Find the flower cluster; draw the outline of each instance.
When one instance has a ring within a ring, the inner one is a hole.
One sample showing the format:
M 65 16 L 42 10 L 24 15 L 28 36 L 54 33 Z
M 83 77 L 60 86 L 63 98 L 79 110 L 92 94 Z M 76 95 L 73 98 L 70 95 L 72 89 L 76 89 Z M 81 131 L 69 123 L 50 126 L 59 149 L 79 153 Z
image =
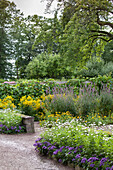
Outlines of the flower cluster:
M 0 99 L 0 109 L 9 109 L 7 108 L 14 109 L 16 107 L 13 102 L 14 99 L 10 96 L 5 97 L 4 99 Z
M 0 113 L 0 133 L 17 133 L 24 132 L 25 130 L 24 126 L 21 126 L 22 122 L 22 117 L 18 114 L 16 114 L 20 112 L 17 110 L 13 110 L 13 111 L 10 109 L 4 109 L 2 110 L 1 108 Z
M 25 128 L 22 126 L 18 126 L 20 125 L 16 126 L 11 126 L 10 128 L 5 125 L 3 125 L 0 121 L 0 133 L 4 133 L 8 134 L 13 133 L 21 133 L 25 131 Z
M 44 155 L 48 155 L 52 157 L 53 158 L 57 159 L 58 162 L 61 162 L 66 164 L 71 163 L 73 163 L 74 168 L 77 164 L 78 165 L 84 168 L 90 169 L 90 168 L 98 170 L 100 169 L 105 170 L 112 170 L 113 168 L 112 163 L 113 162 L 106 157 L 103 157 L 99 155 L 99 156 L 94 155 L 94 156 L 87 158 L 89 157 L 84 157 L 83 153 L 84 147 L 83 145 L 73 147 L 67 146 L 59 146 L 58 143 L 55 143 L 53 144 L 47 141 L 43 138 L 38 138 L 35 142 L 33 146 L 34 146 L 36 151 L 38 151 L 42 154 Z
M 70 121 L 73 119 L 75 119 L 75 117 L 73 117 L 71 113 L 68 111 L 66 112 L 61 112 L 63 113 L 59 112 L 54 112 L 56 113 L 52 114 L 48 112 L 48 114 L 45 114 L 41 113 L 40 120 L 40 124 L 41 126 L 44 125 L 47 127 L 51 126 L 49 125 L 53 126 L 54 124 L 59 122 L 62 123 L 66 122 L 67 120 Z

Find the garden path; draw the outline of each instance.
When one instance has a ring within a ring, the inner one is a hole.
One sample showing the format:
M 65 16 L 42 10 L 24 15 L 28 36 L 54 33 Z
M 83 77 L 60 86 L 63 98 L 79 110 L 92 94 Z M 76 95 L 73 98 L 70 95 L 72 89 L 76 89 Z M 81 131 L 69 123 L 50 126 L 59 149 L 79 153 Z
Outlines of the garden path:
M 70 167 L 66 167 L 46 157 L 46 158 L 41 156 L 37 153 L 35 152 L 34 147 L 33 145 L 35 141 L 40 135 L 40 133 L 44 130 L 37 124 L 39 123 L 35 123 L 35 133 L 33 134 L 20 134 L 12 135 L 0 134 L 0 170 L 72 170 L 74 169 Z

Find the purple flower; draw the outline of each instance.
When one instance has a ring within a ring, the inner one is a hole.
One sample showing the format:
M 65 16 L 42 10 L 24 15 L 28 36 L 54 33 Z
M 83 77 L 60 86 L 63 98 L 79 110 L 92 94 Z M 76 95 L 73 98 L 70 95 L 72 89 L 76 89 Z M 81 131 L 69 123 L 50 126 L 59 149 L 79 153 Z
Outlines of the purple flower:
M 88 162 L 94 162 L 99 160 L 99 159 L 95 157 L 92 157 L 88 159 Z
M 59 149 L 58 149 L 52 153 L 54 154 L 52 155 L 56 155 L 59 151 Z
M 12 131 L 14 129 L 12 125 L 11 128 Z
M 74 149 L 78 150 L 79 147 L 78 146 Z
M 36 143 L 34 144 L 33 145 L 33 146 L 37 146 L 37 143 Z
M 66 146 L 65 149 L 68 149 L 69 147 L 70 146 Z
M 60 152 L 62 152 L 62 149 L 65 147 L 63 146 L 60 148 Z
M 73 161 L 75 161 L 74 157 L 72 160 Z
M 76 150 L 73 152 L 76 153 L 78 151 Z
M 113 170 L 109 168 L 111 167 L 107 167 L 106 170 Z
M 71 152 L 67 153 L 70 154 L 71 154 Z
M 102 158 L 100 162 L 100 166 L 104 165 L 104 162 L 108 161 L 107 160 L 107 158 Z
M 90 164 L 90 167 L 94 167 L 96 165 L 94 164 Z
M 35 142 L 39 141 L 44 138 L 39 138 L 35 140 Z
M 74 150 L 74 147 L 69 147 L 68 149 L 69 151 Z
M 40 147 L 42 146 L 42 143 L 37 143 L 37 146 Z
M 60 160 L 59 158 L 58 162 L 62 162 L 61 158 Z
M 109 169 L 112 170 L 113 170 L 113 166 Z
M 79 148 L 83 148 L 83 145 L 80 145 Z
M 48 150 L 52 150 L 57 148 L 54 146 L 52 146 L 48 148 Z
M 87 160 L 87 158 L 83 158 L 81 161 L 81 163 L 85 163 Z
M 47 147 L 45 146 L 43 146 L 42 149 L 47 149 Z
M 78 154 L 74 157 L 78 159 L 79 159 L 81 155 L 82 154 Z

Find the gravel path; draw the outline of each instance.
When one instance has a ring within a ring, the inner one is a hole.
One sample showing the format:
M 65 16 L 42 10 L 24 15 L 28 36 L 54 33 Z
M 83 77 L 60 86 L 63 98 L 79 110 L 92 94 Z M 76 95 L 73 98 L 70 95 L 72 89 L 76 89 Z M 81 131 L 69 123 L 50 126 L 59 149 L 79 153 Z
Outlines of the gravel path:
M 35 141 L 40 135 L 40 134 L 43 130 L 36 122 L 35 125 L 35 133 L 33 134 L 20 134 L 12 135 L 0 134 L 0 170 L 73 170 L 73 168 L 67 167 L 64 166 L 48 158 L 43 157 L 39 155 L 39 154 L 35 152 L 34 147 L 33 145 Z

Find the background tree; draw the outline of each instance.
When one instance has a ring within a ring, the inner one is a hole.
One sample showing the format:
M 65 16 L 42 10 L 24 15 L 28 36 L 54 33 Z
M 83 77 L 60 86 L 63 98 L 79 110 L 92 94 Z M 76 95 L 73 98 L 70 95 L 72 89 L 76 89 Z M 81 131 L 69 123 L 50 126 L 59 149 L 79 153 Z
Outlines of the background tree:
M 45 18 L 45 17 L 40 20 L 40 22 L 36 20 L 35 20 L 38 25 L 39 28 L 37 32 L 37 37 L 34 44 L 34 49 L 36 45 L 37 46 L 41 46 L 40 47 L 42 50 L 42 52 L 52 53 L 55 54 L 55 53 L 59 53 L 60 47 L 60 36 L 62 36 L 63 29 L 62 28 L 61 22 L 59 20 L 57 16 L 57 11 L 54 16 L 54 18 Z
M 8 7 L 13 5 L 8 1 L 4 0 L 5 1 L 1 0 L 0 1 L 0 78 L 5 78 L 13 76 L 11 74 L 12 63 L 11 65 L 8 61 L 10 59 L 9 50 L 10 42 L 9 38 L 10 39 L 7 32 L 10 21 L 10 13 L 8 13 Z
M 88 1 L 80 0 L 58 0 L 58 6 L 60 3 L 62 18 L 61 16 L 63 27 L 65 28 L 64 31 L 64 35 L 62 40 L 61 38 L 62 46 L 62 52 L 61 54 L 65 57 L 72 58 L 73 61 L 82 61 L 82 63 L 86 62 L 89 58 L 93 56 L 94 51 L 96 52 L 96 56 L 101 56 L 101 55 L 106 44 L 112 40 L 113 38 L 113 26 L 112 22 L 113 16 L 113 5 L 112 0 L 97 0 L 99 1 L 93 0 L 86 0 Z M 53 0 L 47 0 L 47 8 L 49 8 L 50 7 Z M 71 46 L 69 45 L 71 42 Z
M 72 73 L 73 72 L 68 71 L 68 70 L 65 66 L 65 65 L 62 60 L 62 59 L 59 54 L 54 54 L 42 53 L 38 55 L 36 56 L 38 57 L 32 58 L 34 59 L 30 62 L 29 63 L 26 68 L 27 78 L 36 78 L 34 79 L 43 78 L 56 78 L 56 79 L 64 77 L 66 78 L 71 77 Z

